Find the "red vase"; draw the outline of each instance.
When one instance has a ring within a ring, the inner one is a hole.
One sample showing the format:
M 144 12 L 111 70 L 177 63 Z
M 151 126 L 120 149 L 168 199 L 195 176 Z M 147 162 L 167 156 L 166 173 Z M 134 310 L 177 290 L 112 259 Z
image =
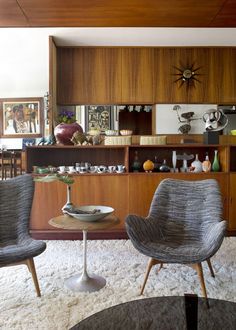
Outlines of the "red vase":
M 60 123 L 60 124 L 56 126 L 54 130 L 54 134 L 56 138 L 57 143 L 63 144 L 66 145 L 73 145 L 73 143 L 71 141 L 72 135 L 73 137 L 74 132 L 78 131 L 82 133 L 83 133 L 83 130 L 81 126 L 77 123 L 65 124 L 67 123 Z

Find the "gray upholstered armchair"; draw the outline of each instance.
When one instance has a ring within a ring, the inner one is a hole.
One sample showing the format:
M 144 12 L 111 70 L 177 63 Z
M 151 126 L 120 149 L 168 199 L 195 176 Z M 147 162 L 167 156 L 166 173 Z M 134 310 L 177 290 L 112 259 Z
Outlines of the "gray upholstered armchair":
M 0 259 L 0 267 L 17 265 L 22 263 L 27 265 L 30 272 L 31 272 L 38 297 L 40 296 L 40 292 L 33 258 L 43 252 L 46 248 L 46 243 L 32 239 L 29 234 L 29 225 L 30 215 L 34 191 L 34 183 L 31 175 L 26 174 L 4 181 L 0 181 Z
M 200 278 L 203 295 L 207 299 L 207 295 L 201 263 L 207 261 L 212 277 L 214 274 L 210 259 L 217 251 L 221 245 L 224 237 L 226 226 L 226 221 L 222 221 L 222 204 L 220 191 L 217 181 L 212 179 L 197 181 L 189 181 L 170 179 L 164 179 L 157 188 L 153 198 L 148 216 L 145 218 L 135 215 L 129 215 L 126 219 L 126 226 L 127 232 L 135 248 L 150 259 L 141 292 L 142 295 L 150 271 L 153 265 L 160 264 L 160 270 L 164 263 L 176 263 L 189 265 L 196 270 Z

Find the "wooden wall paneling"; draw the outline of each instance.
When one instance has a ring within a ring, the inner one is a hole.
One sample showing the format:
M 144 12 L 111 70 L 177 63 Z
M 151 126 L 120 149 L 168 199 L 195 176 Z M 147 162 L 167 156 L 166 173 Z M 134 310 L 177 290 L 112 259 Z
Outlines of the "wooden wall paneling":
M 30 227 L 31 230 L 55 230 L 47 222 L 53 217 L 55 217 L 61 214 L 61 209 L 66 202 L 66 185 L 60 182 L 45 183 L 39 182 L 35 182 L 35 189 L 33 203 L 31 212 Z
M 73 90 L 74 86 L 74 79 L 78 79 L 81 77 L 75 75 L 74 68 L 73 60 L 74 54 L 74 49 L 72 48 L 64 48 L 58 47 L 57 50 L 57 78 L 56 82 L 57 86 L 57 103 L 60 104 L 71 104 L 74 97 L 73 93 L 75 92 Z
M 216 71 L 216 75 L 218 75 L 219 93 L 219 103 L 231 104 L 235 104 L 236 100 L 236 48 L 234 47 L 235 48 L 229 47 L 231 48 L 223 48 L 218 50 L 218 52 L 222 55 L 218 57 L 222 58 L 221 59 L 220 67 L 218 67 L 218 71 L 220 70 L 221 75 L 220 73 Z
M 184 173 L 174 174 L 176 173 L 170 173 L 166 174 L 160 173 L 155 174 L 153 173 L 143 173 L 139 174 L 134 174 L 129 176 L 129 212 L 132 214 L 137 214 L 146 217 L 148 214 L 151 202 L 155 191 L 160 182 L 167 177 L 185 180 L 200 180 L 212 178 L 215 178 L 219 183 L 222 195 L 223 209 L 223 216 L 225 220 L 228 220 L 228 174 L 216 173 L 206 173 L 202 174 Z M 235 184 L 236 187 L 236 181 Z
M 102 175 L 78 176 L 74 176 L 75 182 L 72 186 L 71 191 L 72 202 L 76 205 L 105 205 L 113 207 L 115 210 L 114 214 L 121 220 L 118 228 L 124 228 L 124 218 L 127 216 L 129 207 L 128 200 L 128 182 L 126 174 L 118 175 Z M 47 222 L 52 218 L 61 214 L 61 209 L 66 202 L 66 185 L 60 182 L 44 183 L 40 182 L 36 182 L 35 187 L 35 192 L 31 214 L 30 229 L 33 230 L 54 230 Z
M 154 51 L 154 103 L 187 103 L 188 99 L 186 90 L 185 86 L 179 87 L 180 83 L 173 82 L 179 78 L 179 76 L 174 75 L 180 72 L 174 67 L 178 67 L 182 64 L 185 65 L 186 59 L 186 54 L 180 54 L 180 50 L 176 48 L 155 48 Z
M 57 48 L 54 41 L 52 36 L 49 36 L 49 95 L 48 106 L 49 134 L 52 134 L 54 129 L 55 123 L 54 124 L 57 114 Z
M 153 86 L 154 74 L 153 70 L 154 56 L 154 49 L 149 47 L 139 48 L 134 48 L 130 47 L 126 48 L 122 48 L 122 104 L 153 104 Z
M 214 61 L 212 64 L 212 58 L 211 51 L 207 48 L 190 48 L 187 57 L 187 61 L 189 67 L 193 66 L 193 70 L 195 73 L 194 78 L 198 80 L 191 80 L 189 87 L 186 83 L 186 87 L 188 98 L 188 103 L 218 103 L 218 94 L 215 88 L 216 85 L 214 77 L 215 73 Z M 195 71 L 194 70 L 200 68 L 200 69 Z
M 236 51 L 234 48 L 211 47 L 171 48 L 156 48 L 154 58 L 154 99 L 155 103 L 211 103 L 215 104 L 222 103 L 234 103 L 236 98 L 235 93 Z M 201 82 L 195 81 L 189 85 L 185 82 L 181 87 L 181 81 L 173 82 L 181 76 L 175 75 L 181 72 L 177 68 L 183 69 L 191 66 L 192 64 L 194 69 L 201 68 L 195 71 L 196 75 L 194 77 Z
M 219 161 L 221 170 L 223 172 L 229 172 L 230 170 L 230 148 L 228 147 L 220 146 L 216 149 L 218 149 L 218 157 Z
M 230 174 L 230 185 L 229 189 L 230 193 L 229 196 L 229 230 L 236 230 L 236 215 L 235 217 L 236 211 L 236 174 L 234 173 L 232 174 Z
M 145 217 L 148 215 L 149 210 L 152 199 L 155 191 L 157 187 L 161 181 L 167 175 L 150 173 L 144 174 L 145 173 L 140 174 L 136 173 L 138 174 L 133 174 L 129 176 L 129 214 L 136 214 Z
M 58 77 L 58 82 L 61 87 L 58 95 L 60 104 L 112 104 L 121 102 L 121 50 L 118 48 L 98 47 L 96 48 L 92 47 L 86 48 L 82 47 L 80 48 L 61 48 L 59 56 L 60 65 L 59 70 L 61 73 L 61 77 Z M 64 82 L 63 76 L 67 78 Z M 69 70 L 71 72 L 64 72 Z M 61 95 L 62 92 L 63 98 Z
M 207 49 L 201 48 L 155 48 L 154 65 L 154 97 L 155 103 L 202 103 L 207 97 L 205 93 L 207 81 L 206 80 L 208 70 L 207 61 L 208 56 Z M 191 67 L 192 65 L 194 69 L 201 67 L 196 73 L 202 74 L 194 77 L 202 82 L 195 81 L 189 84 L 181 80 L 175 81 L 180 78 L 181 70 L 183 70 Z

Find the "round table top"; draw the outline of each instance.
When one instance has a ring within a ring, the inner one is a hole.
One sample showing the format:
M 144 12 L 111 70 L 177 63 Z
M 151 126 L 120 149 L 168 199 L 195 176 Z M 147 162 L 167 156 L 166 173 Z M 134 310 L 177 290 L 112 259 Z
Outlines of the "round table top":
M 87 231 L 89 230 L 94 231 L 98 231 L 112 227 L 118 224 L 119 224 L 119 220 L 116 216 L 112 215 L 109 215 L 101 220 L 90 222 L 86 221 L 82 221 L 78 219 L 72 217 L 68 215 L 63 215 L 56 217 L 49 220 L 49 224 L 54 227 L 55 227 L 68 230 L 83 230 Z
M 92 315 L 71 328 L 70 330 L 110 330 L 131 329 L 142 330 L 146 329 L 153 330 L 179 329 L 183 330 L 192 329 L 206 330 L 213 329 L 219 329 L 236 330 L 236 303 L 228 301 L 213 299 L 208 299 L 210 308 L 207 308 L 205 299 L 199 297 L 195 304 L 191 302 L 186 305 L 185 298 L 180 296 L 174 297 L 159 297 L 135 300 L 108 308 Z

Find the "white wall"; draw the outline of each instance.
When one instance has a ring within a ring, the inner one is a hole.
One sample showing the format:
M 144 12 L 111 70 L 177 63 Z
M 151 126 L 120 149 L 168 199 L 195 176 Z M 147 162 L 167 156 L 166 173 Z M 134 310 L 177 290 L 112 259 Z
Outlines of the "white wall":
M 175 104 L 165 104 L 163 105 L 156 105 L 156 134 L 176 134 L 180 133 L 181 134 L 178 130 L 179 127 L 184 124 L 179 122 L 176 111 L 172 110 Z M 189 134 L 202 134 L 205 130 L 205 124 L 202 118 L 205 111 L 209 109 L 216 109 L 218 105 L 208 104 L 178 104 L 182 107 L 179 112 L 180 118 L 182 113 L 189 112 L 194 112 L 193 118 L 199 118 L 196 120 L 190 122 L 191 128 Z M 181 120 L 185 120 L 182 117 Z

